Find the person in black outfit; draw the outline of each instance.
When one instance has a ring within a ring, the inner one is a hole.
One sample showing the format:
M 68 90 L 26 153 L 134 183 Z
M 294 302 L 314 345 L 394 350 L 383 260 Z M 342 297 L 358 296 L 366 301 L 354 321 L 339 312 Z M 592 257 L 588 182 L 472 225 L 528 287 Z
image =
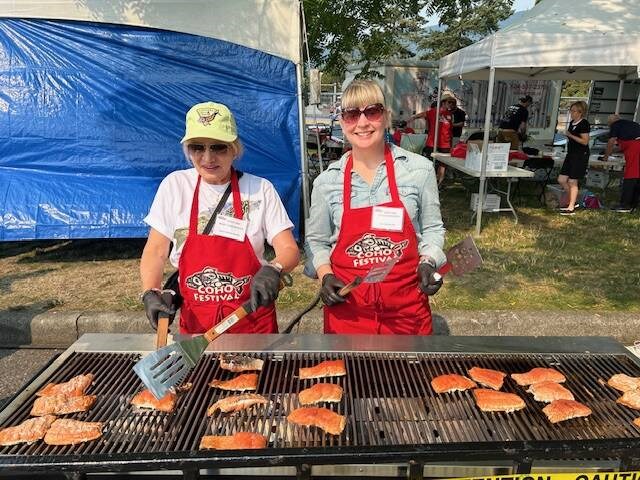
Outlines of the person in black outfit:
M 456 145 L 460 140 L 466 118 L 466 112 L 458 107 L 456 98 L 452 98 L 447 101 L 452 115 L 452 147 Z
M 604 156 L 603 160 L 607 161 L 616 143 L 620 149 L 624 154 L 625 162 L 621 195 L 620 204 L 612 209 L 622 213 L 629 213 L 638 207 L 640 198 L 640 124 L 630 120 L 622 119 L 617 115 L 611 115 L 608 120 L 610 127 L 610 136 Z
M 588 166 L 589 154 L 589 145 L 588 147 L 590 126 L 585 117 L 587 110 L 587 104 L 582 101 L 571 103 L 570 110 L 570 114 L 571 120 L 565 133 L 568 139 L 568 144 L 566 156 L 558 177 L 558 183 L 563 187 L 569 198 L 568 207 L 560 209 L 561 215 L 574 215 L 578 193 L 578 184 L 579 180 L 584 178 Z
M 529 94 L 519 99 L 521 103 L 512 105 L 508 107 L 499 124 L 499 128 L 496 139 L 496 143 L 511 143 L 510 150 L 520 150 L 521 142 L 520 138 L 526 136 L 527 123 L 529 114 L 528 107 L 533 103 L 533 99 Z

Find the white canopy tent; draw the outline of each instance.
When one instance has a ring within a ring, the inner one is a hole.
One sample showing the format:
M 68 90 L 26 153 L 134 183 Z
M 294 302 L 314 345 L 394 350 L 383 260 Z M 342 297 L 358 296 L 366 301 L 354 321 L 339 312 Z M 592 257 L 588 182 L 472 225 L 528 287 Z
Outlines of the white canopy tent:
M 439 64 L 440 82 L 452 78 L 488 80 L 487 108 L 485 114 L 484 147 L 488 144 L 494 83 L 496 79 L 619 80 L 620 84 L 616 111 L 618 111 L 624 81 L 640 78 L 640 1 L 633 0 L 542 0 L 518 21 L 476 43 L 442 58 Z M 486 169 L 486 148 L 484 148 L 480 179 L 480 200 L 477 207 L 476 234 L 480 232 Z

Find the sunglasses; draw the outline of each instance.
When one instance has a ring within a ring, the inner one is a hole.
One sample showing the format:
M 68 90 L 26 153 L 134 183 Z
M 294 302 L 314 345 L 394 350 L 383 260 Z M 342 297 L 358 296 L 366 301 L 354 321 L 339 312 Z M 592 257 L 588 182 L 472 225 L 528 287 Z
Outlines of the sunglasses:
M 216 154 L 224 154 L 228 152 L 229 146 L 228 144 L 209 144 L 208 147 L 211 153 Z M 188 148 L 191 153 L 198 154 L 202 154 L 205 152 L 207 145 L 203 144 L 194 143 L 188 145 Z
M 350 124 L 355 123 L 359 120 L 361 115 L 364 114 L 367 120 L 374 122 L 381 120 L 385 109 L 383 105 L 379 103 L 375 104 L 369 105 L 361 109 L 359 108 L 346 108 L 342 110 L 341 115 L 344 122 Z

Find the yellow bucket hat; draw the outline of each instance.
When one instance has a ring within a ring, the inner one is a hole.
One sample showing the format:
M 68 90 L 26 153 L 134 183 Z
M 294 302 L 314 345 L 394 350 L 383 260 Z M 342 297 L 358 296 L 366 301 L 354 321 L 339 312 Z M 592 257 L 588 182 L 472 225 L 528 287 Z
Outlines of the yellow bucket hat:
M 232 142 L 237 139 L 237 129 L 235 120 L 230 110 L 223 104 L 211 102 L 205 102 L 194 105 L 186 114 L 185 130 L 185 134 L 181 141 L 183 143 L 194 138 L 208 138 L 222 141 L 228 143 Z

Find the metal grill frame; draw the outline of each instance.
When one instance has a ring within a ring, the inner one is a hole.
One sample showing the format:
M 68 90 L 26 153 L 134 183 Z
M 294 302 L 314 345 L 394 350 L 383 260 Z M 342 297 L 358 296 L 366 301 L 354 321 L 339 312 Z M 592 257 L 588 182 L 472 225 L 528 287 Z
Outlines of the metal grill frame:
M 204 451 L 168 452 L 160 459 L 156 453 L 121 453 L 82 455 L 17 456 L 0 455 L 0 467 L 7 472 L 49 472 L 53 471 L 94 472 L 126 472 L 171 469 L 192 470 L 203 468 L 322 465 L 368 463 L 407 463 L 421 467 L 424 463 L 460 461 L 512 460 L 523 473 L 534 460 L 562 459 L 609 458 L 620 459 L 622 470 L 640 467 L 640 437 L 611 439 L 499 441 L 427 443 L 391 446 L 347 446 L 339 444 L 312 448 L 270 448 L 263 450 L 227 452 Z M 456 353 L 473 355 L 494 354 L 508 355 L 539 354 L 605 354 L 623 356 L 640 368 L 640 361 L 615 340 L 604 337 L 408 337 L 295 335 L 224 335 L 209 348 L 213 351 L 247 353 L 263 352 L 286 355 L 290 353 L 322 354 L 328 358 L 335 353 L 349 353 L 382 352 L 392 354 L 449 354 Z M 87 334 L 75 343 L 23 389 L 0 413 L 0 424 L 16 411 L 38 389 L 76 352 L 144 353 L 153 349 L 154 335 Z

